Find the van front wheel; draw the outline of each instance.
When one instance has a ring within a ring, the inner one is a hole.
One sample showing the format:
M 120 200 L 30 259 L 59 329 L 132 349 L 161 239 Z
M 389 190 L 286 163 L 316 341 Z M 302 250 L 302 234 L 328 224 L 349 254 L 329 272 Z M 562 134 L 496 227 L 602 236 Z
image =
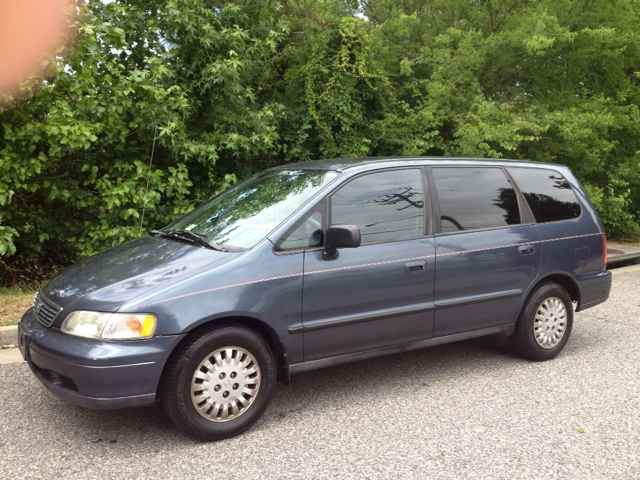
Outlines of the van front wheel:
M 548 360 L 557 356 L 567 343 L 572 328 L 573 318 L 573 308 L 570 296 L 563 287 L 554 283 L 546 283 L 536 288 L 529 296 L 517 322 L 515 330 L 509 340 L 516 353 L 525 358 L 536 361 Z
M 203 440 L 219 440 L 241 434 L 255 424 L 265 411 L 274 393 L 276 381 L 276 364 L 271 350 L 263 338 L 252 330 L 240 325 L 229 325 L 200 332 L 188 341 L 176 354 L 165 376 L 161 393 L 162 403 L 169 418 L 182 430 L 193 437 Z

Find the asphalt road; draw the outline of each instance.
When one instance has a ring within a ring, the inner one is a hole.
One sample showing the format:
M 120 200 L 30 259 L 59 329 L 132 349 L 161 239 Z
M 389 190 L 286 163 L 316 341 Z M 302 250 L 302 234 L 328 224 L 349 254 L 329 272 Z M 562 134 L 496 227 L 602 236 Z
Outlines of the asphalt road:
M 160 407 L 113 411 L 90 411 L 57 399 L 35 380 L 25 364 L 0 365 L 0 478 L 186 478 L 201 479 L 328 478 L 510 479 L 640 479 L 640 271 L 615 275 L 612 296 L 607 303 L 576 315 L 572 337 L 564 352 L 552 362 L 532 363 L 513 356 L 503 339 L 489 338 L 474 340 L 297 375 L 291 387 L 279 386 L 275 397 L 263 420 L 243 436 L 216 443 L 200 443 L 178 434 Z

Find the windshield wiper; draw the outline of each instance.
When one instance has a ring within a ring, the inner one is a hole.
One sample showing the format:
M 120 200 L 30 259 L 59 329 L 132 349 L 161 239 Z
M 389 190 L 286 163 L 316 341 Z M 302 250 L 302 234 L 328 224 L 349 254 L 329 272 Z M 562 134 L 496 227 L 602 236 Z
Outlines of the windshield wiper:
M 185 230 L 170 230 L 169 233 L 175 234 L 180 236 L 184 236 L 192 239 L 196 241 L 209 248 L 220 251 L 227 252 L 228 250 L 221 245 L 215 242 L 209 240 L 206 235 L 193 232 Z
M 164 231 L 154 230 L 150 232 L 150 234 L 170 238 L 175 238 L 192 243 L 196 242 L 210 249 L 213 249 L 219 251 L 227 252 L 228 250 L 216 242 L 209 241 L 206 235 L 199 234 L 185 230 L 174 230 Z

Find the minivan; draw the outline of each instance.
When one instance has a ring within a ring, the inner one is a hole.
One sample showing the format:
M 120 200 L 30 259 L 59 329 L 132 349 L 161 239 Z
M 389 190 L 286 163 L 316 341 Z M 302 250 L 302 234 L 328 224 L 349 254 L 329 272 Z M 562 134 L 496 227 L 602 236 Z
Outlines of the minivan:
M 166 227 L 78 262 L 43 285 L 19 325 L 19 346 L 33 373 L 55 396 L 89 408 L 110 409 L 148 405 L 160 400 L 172 421 L 187 434 L 206 441 L 232 437 L 250 428 L 266 410 L 278 380 L 289 385 L 291 374 L 495 333 L 507 336 L 516 353 L 532 361 L 550 360 L 560 353 L 570 337 L 574 313 L 607 300 L 612 278 L 606 267 L 606 238 L 599 216 L 582 186 L 565 166 L 520 161 L 446 158 L 368 158 L 326 160 L 291 164 L 263 171 L 226 190 Z

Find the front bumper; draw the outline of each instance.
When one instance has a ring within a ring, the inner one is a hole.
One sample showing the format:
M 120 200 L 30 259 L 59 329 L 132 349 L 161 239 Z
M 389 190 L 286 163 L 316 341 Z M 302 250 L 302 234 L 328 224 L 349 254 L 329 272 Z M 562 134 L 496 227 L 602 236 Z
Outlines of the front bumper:
M 148 340 L 130 341 L 100 341 L 66 334 L 55 328 L 46 328 L 38 322 L 30 309 L 22 318 L 20 325 L 21 332 L 25 358 L 36 377 L 56 396 L 88 408 L 105 409 L 125 408 L 149 404 L 155 401 L 157 389 L 164 366 L 171 352 L 184 335 L 160 336 Z

